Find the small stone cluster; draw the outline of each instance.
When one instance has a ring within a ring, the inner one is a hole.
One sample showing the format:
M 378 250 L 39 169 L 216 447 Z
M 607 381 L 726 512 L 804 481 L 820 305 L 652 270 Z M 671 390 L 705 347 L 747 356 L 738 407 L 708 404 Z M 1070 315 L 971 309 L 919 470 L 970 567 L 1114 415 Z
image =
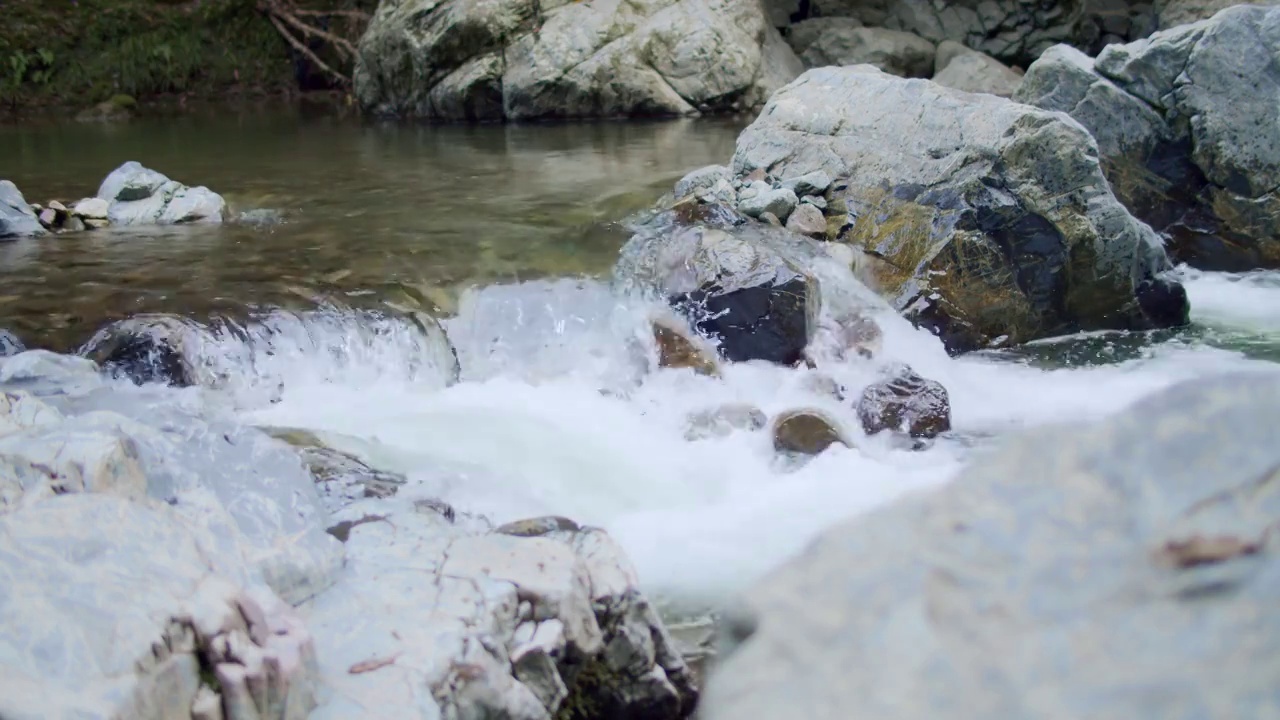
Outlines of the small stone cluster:
M 108 201 L 97 197 L 83 199 L 68 205 L 53 199 L 46 204 L 32 203 L 31 208 L 35 213 L 41 227 L 52 232 L 75 232 L 106 227 L 111 224 L 108 217 L 109 205 Z
M 0 180 L 0 238 L 37 236 L 47 232 L 76 232 L 115 226 L 161 225 L 221 223 L 227 214 L 227 204 L 221 196 L 203 186 L 189 187 L 131 160 L 117 168 L 104 179 L 96 196 L 72 202 L 52 200 L 45 204 L 29 204 L 16 186 L 8 180 Z

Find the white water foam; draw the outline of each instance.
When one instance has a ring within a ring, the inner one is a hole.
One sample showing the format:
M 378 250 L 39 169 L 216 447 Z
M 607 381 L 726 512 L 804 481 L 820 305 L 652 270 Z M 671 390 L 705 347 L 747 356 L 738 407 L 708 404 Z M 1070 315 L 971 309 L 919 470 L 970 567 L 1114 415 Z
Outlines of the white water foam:
M 358 372 L 298 368 L 289 374 L 279 403 L 244 412 L 249 422 L 316 429 L 378 466 L 410 475 L 409 495 L 440 497 L 463 510 L 486 513 L 495 523 L 550 513 L 605 527 L 625 545 L 649 590 L 666 599 L 717 603 L 804 546 L 821 528 L 909 493 L 945 483 L 974 452 L 971 439 L 1043 423 L 1100 418 L 1174 382 L 1229 370 L 1275 366 L 1231 351 L 1181 343 L 1154 346 L 1139 358 L 1113 365 L 1050 370 L 982 357 L 948 358 L 936 339 L 891 315 L 878 318 L 885 331 L 884 356 L 910 363 L 919 373 L 941 381 L 949 390 L 957 439 L 942 440 L 925 452 L 913 452 L 861 434 L 852 406 L 818 394 L 806 386 L 812 372 L 748 363 L 730 366 L 719 380 L 680 370 L 645 371 L 645 308 L 623 302 L 600 283 L 562 279 L 493 287 L 468 292 L 447 328 L 462 361 L 463 381 L 446 389 L 405 374 L 392 353 L 368 353 Z M 769 414 L 799 406 L 823 407 L 837 416 L 857 442 L 858 449 L 832 449 L 797 469 L 775 459 L 767 432 L 738 433 L 719 439 L 688 441 L 683 436 L 687 414 L 726 402 L 750 402 Z M 1193 297 L 1222 293 L 1223 302 L 1208 305 L 1245 326 L 1259 319 L 1251 301 L 1226 302 L 1233 287 L 1250 300 L 1257 291 L 1276 308 L 1280 289 L 1234 284 L 1218 276 L 1202 275 L 1191 285 Z M 873 365 L 849 364 L 823 369 L 855 393 L 876 377 Z M 337 361 L 327 352 L 310 360 L 325 367 Z

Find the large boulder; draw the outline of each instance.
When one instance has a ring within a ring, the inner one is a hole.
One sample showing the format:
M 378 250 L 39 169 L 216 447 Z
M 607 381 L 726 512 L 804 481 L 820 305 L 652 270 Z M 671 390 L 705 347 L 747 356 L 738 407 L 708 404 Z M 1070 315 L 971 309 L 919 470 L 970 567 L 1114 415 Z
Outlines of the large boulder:
M 755 107 L 801 71 L 802 65 L 767 19 L 759 0 L 652 0 L 641 3 L 607 0 L 585 3 L 566 0 L 383 0 L 361 42 L 353 83 L 361 106 L 374 114 L 452 120 L 477 120 L 689 114 Z
M 824 25 L 811 40 L 807 27 L 792 35 L 804 43 L 803 47 L 793 45 L 806 67 L 840 66 L 863 64 L 871 64 L 890 74 L 906 77 L 928 77 L 932 74 L 936 49 L 934 43 L 908 32 L 880 28 L 854 27 L 841 22 L 841 18 L 814 18 L 799 24 L 805 26 Z
M 874 332 L 876 314 L 890 309 L 852 275 L 847 260 L 833 244 L 816 241 L 765 223 L 747 221 L 740 216 L 732 223 L 682 222 L 678 211 L 667 211 L 635 226 L 636 232 L 624 246 L 614 270 L 615 282 L 623 289 L 664 301 L 683 314 L 700 334 L 716 342 L 719 355 L 732 362 L 759 360 L 792 366 L 812 358 L 856 355 L 859 348 L 852 347 Z
M 219 543 L 212 535 L 162 503 L 68 493 L 7 514 L 0 505 L 0 603 L 5 621 L 0 626 L 0 716 L 11 718 L 225 718 L 231 720 L 303 720 L 314 705 L 315 661 L 311 638 L 294 611 L 262 587 L 253 584 L 236 560 L 218 557 Z M 0 461 L 0 486 L 7 471 Z
M 1041 2 L 1037 0 L 961 0 L 957 2 L 941 2 L 937 0 L 810 0 L 811 12 L 822 17 L 851 17 L 866 25 L 910 32 L 937 43 L 947 40 L 958 42 L 1007 62 L 1020 64 L 1030 62 L 1046 48 L 1074 37 L 1086 5 L 1086 0 L 1069 0 L 1065 2 Z
M 1188 308 L 1182 287 L 1158 276 L 1170 267 L 1158 235 L 1127 212 L 1112 194 L 1097 157 L 1097 147 L 1087 132 L 1070 118 L 989 95 L 958 92 L 927 81 L 898 79 L 866 66 L 812 69 L 774 95 L 755 122 L 740 135 L 731 167 L 740 178 L 762 172 L 785 180 L 819 172 L 837 180 L 824 197 L 833 235 L 869 255 L 878 290 L 913 321 L 934 331 L 952 353 L 1005 343 L 1017 343 L 1068 332 L 1097 329 L 1137 329 L 1186 323 Z
M 1093 133 L 1115 193 L 1133 213 L 1167 236 L 1172 258 L 1205 269 L 1237 271 L 1260 267 L 1280 268 L 1280 97 L 1280 8 L 1243 6 L 1226 9 L 1207 20 L 1161 32 L 1131 44 L 1107 46 L 1095 61 L 1066 46 L 1054 47 L 1029 68 L 1014 100 L 1069 114 Z
M 697 695 L 689 672 L 649 601 L 641 594 L 636 573 L 615 542 L 601 530 L 580 527 L 566 518 L 546 518 L 507 524 L 493 533 L 478 533 L 454 524 L 439 513 L 403 502 L 386 500 L 356 503 L 340 515 L 351 519 L 346 540 L 349 561 L 340 583 L 304 606 L 316 639 L 321 676 L 329 691 L 312 719 L 359 717 L 374 702 L 383 717 L 435 719 L 495 717 L 528 720 L 603 717 L 642 720 L 676 720 L 690 715 Z
M 0 180 L 0 238 L 7 238 L 40 235 L 45 233 L 34 210 L 26 201 L 22 193 L 10 180 Z
M 1280 420 L 1280 374 L 1261 372 L 1195 380 L 1161 392 L 1098 424 L 1044 428 L 1014 439 L 976 461 L 949 486 L 906 499 L 827 531 L 809 549 L 748 591 L 743 608 L 726 619 L 726 636 L 745 640 L 726 656 L 710 679 L 699 714 L 706 719 L 834 720 L 855 717 L 955 720 L 1005 718 L 1268 717 L 1275 709 L 1276 648 L 1280 646 L 1280 560 L 1273 531 L 1280 521 L 1280 448 L 1273 439 Z
M 96 198 L 109 202 L 108 218 L 113 225 L 155 225 L 221 223 L 226 213 L 226 204 L 223 197 L 203 186 L 188 187 L 134 161 L 129 161 L 112 171 L 100 185 Z

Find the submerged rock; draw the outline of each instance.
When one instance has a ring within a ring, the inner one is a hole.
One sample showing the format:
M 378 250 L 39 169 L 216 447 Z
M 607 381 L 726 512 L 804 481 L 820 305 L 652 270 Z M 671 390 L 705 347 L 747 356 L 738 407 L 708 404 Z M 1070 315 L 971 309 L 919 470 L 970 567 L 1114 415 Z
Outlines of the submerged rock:
M 106 177 L 99 188 L 97 198 L 109 202 L 108 216 L 111 223 L 117 225 L 221 223 L 226 212 L 226 203 L 222 197 L 203 186 L 188 187 L 134 161 L 129 161 L 120 166 Z
M 35 212 L 27 202 L 19 189 L 11 182 L 7 180 L 0 180 L 0 238 L 22 237 L 44 234 L 44 230 Z
M 229 720 L 301 720 L 314 705 L 316 668 L 311 637 L 296 613 L 267 590 L 250 582 L 246 570 L 235 560 L 218 554 L 218 540 L 163 504 L 105 496 L 65 495 L 7 514 L 0 505 L 0 572 L 5 581 L 5 622 L 0 625 L 0 717 L 217 717 Z M 6 471 L 0 462 L 0 482 Z
M 876 382 L 865 388 L 857 404 L 857 412 L 865 432 L 870 436 L 885 430 L 903 432 L 915 438 L 931 438 L 951 429 L 949 397 L 945 387 L 936 381 L 925 379 L 904 365 L 898 365 L 886 370 L 887 379 Z
M 200 330 L 191 322 L 175 316 L 155 314 L 145 314 L 114 322 L 101 329 L 81 347 L 80 354 L 95 361 L 108 373 L 121 377 L 127 377 L 136 384 L 153 382 L 183 387 L 199 384 L 195 347 L 201 340 Z
M 1233 271 L 1280 266 L 1280 107 L 1280 7 L 1241 6 L 1227 9 L 1204 21 L 1168 30 L 1126 45 L 1110 45 L 1094 60 L 1067 46 L 1054 47 L 1030 67 L 1015 100 L 1068 113 L 1095 136 L 1107 175 L 1118 197 L 1136 215 L 1169 238 L 1167 245 L 1174 259 L 1203 269 Z
M 854 220 L 842 227 L 839 237 L 868 254 L 879 289 L 907 318 L 934 331 L 952 353 L 983 348 L 994 341 L 1017 343 L 1070 331 L 1107 328 L 1135 329 L 1186 322 L 1187 304 L 1179 286 L 1157 275 L 1171 267 L 1158 237 L 1117 202 L 1099 166 L 1094 142 L 1078 125 L 1061 116 L 988 95 L 961 93 L 923 80 L 903 80 L 862 66 L 811 70 L 773 96 L 763 112 L 739 137 L 732 168 L 740 177 L 761 169 L 785 178 L 821 170 L 842 181 L 828 194 L 833 206 L 846 208 Z M 918 118 L 905 132 L 903 118 Z
M 118 122 L 130 120 L 135 115 L 137 108 L 137 101 L 132 96 L 120 94 L 101 102 L 78 113 L 74 118 L 79 122 Z
M 746 639 L 719 658 L 698 713 L 707 720 L 833 720 L 851 718 L 966 720 L 1042 717 L 1126 718 L 1196 714 L 1229 717 L 1268 717 L 1274 706 L 1275 648 L 1280 645 L 1280 617 L 1273 608 L 1280 591 L 1280 558 L 1269 535 L 1280 520 L 1275 429 L 1280 422 L 1280 377 L 1274 371 L 1201 378 L 1159 392 L 1094 425 L 1056 425 L 1010 439 L 940 489 L 915 495 L 829 530 L 797 557 L 756 584 L 732 621 Z
M 18 354 L 26 349 L 24 343 L 15 335 L 6 329 L 0 328 L 0 358 Z
M 787 411 L 780 414 L 774 419 L 772 429 L 774 450 L 778 452 L 805 455 L 817 455 L 836 443 L 849 447 L 853 445 L 843 435 L 836 420 L 822 411 L 809 409 Z
M 273 437 L 283 441 L 295 448 L 315 482 L 330 511 L 336 511 L 361 498 L 384 498 L 393 496 L 407 481 L 404 475 L 374 468 L 355 455 L 329 446 L 321 437 L 309 431 L 296 428 L 267 427 L 262 429 Z
M 770 93 L 796 76 L 803 67 L 767 19 L 758 0 L 661 0 L 643 3 L 597 2 L 540 2 L 529 0 L 478 3 L 467 0 L 407 0 L 380 4 L 361 41 L 353 81 L 358 102 L 372 114 L 456 120 L 479 120 L 636 115 L 677 115 L 750 108 L 763 102 Z
M 743 403 L 731 403 L 692 413 L 686 420 L 684 438 L 693 441 L 727 436 L 736 431 L 745 431 L 749 432 L 763 429 L 767 423 L 767 417 L 760 409 L 752 405 Z

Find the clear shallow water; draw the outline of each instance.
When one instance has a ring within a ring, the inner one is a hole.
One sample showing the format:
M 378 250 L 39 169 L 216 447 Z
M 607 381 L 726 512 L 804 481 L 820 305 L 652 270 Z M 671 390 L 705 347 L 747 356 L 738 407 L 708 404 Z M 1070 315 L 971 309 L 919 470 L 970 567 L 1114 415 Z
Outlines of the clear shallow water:
M 164 130 L 189 137 L 160 144 L 166 156 L 152 160 L 139 136 L 116 148 L 91 144 L 76 155 L 57 143 L 85 144 L 80 128 L 61 140 L 36 133 L 20 163 L 33 177 L 11 176 L 36 199 L 84 174 L 95 178 L 133 156 L 181 179 L 257 195 L 259 205 L 284 208 L 286 223 L 270 230 L 239 227 L 99 239 L 67 236 L 0 248 L 2 295 L 0 323 L 45 328 L 51 313 L 88 308 L 51 337 L 71 336 L 112 313 L 140 309 L 178 311 L 201 317 L 220 308 L 278 304 L 275 285 L 326 285 L 329 299 L 349 304 L 393 295 L 388 283 L 401 277 L 460 289 L 443 321 L 461 363 L 461 383 L 444 388 L 451 357 L 405 322 L 377 321 L 347 311 L 275 316 L 212 340 L 206 352 L 226 391 L 214 395 L 249 423 L 309 428 L 380 467 L 409 474 L 406 495 L 440 498 L 498 521 L 555 513 L 608 528 L 627 548 L 649 589 L 670 602 L 717 603 L 744 587 L 837 520 L 945 482 L 998 437 L 1032 425 L 1099 418 L 1174 382 L 1237 369 L 1280 368 L 1280 273 L 1206 274 L 1183 269 L 1196 325 L 1176 333 L 1098 334 L 1042 342 L 1015 352 L 950 359 L 937 341 L 888 312 L 878 318 L 886 333 L 883 357 L 903 361 L 949 388 L 955 432 L 923 452 L 908 452 L 881 438 L 862 438 L 851 406 L 810 390 L 811 372 L 742 363 L 713 380 L 682 371 L 648 372 L 647 305 L 614 295 L 604 283 L 623 237 L 594 230 L 651 201 L 685 170 L 729 157 L 734 128 L 720 124 L 625 125 L 471 129 L 373 128 L 267 119 L 254 131 L 230 124 Z M 858 448 L 832 450 L 797 468 L 775 459 L 767 432 L 691 442 L 683 438 L 687 414 L 727 402 L 749 402 L 769 413 L 804 406 L 823 407 L 845 423 Z M 874 364 L 822 368 L 856 393 L 876 376 Z M 133 299 L 104 312 L 103 287 Z M 294 306 L 308 307 L 302 293 L 284 292 Z M 464 168 L 485 168 L 472 183 Z M 193 142 L 207 133 L 224 144 Z M 67 161 L 50 167 L 51 153 Z

